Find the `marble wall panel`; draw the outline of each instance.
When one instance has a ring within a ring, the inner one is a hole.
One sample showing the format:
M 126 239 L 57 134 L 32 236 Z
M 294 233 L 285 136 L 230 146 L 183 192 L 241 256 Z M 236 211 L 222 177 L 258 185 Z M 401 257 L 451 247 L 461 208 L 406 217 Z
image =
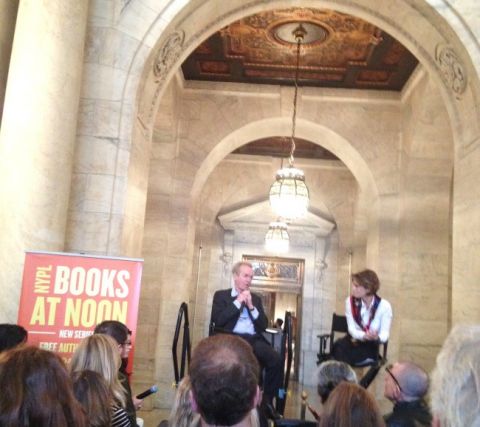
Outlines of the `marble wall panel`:
M 116 159 L 118 147 L 118 140 L 115 139 L 85 136 L 82 136 L 77 138 L 76 151 L 76 161 L 74 165 L 74 173 L 87 173 L 114 174 L 116 166 Z
M 86 135 L 101 138 L 112 138 L 112 141 L 115 142 L 114 138 L 118 138 L 119 134 L 118 128 L 121 110 L 121 103 L 118 101 L 113 101 L 101 99 L 82 99 L 80 104 L 79 115 L 79 121 L 78 125 L 80 130 L 79 135 L 86 136 Z
M 67 250 L 72 251 L 103 254 L 107 253 L 108 241 L 108 227 L 111 218 L 109 213 L 85 212 L 75 212 L 71 211 L 66 236 L 68 244 Z

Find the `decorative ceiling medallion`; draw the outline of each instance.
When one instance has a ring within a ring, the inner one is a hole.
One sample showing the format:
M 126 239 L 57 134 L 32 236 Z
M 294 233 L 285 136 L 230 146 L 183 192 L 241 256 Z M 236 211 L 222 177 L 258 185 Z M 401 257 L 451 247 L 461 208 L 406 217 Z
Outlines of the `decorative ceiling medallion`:
M 465 68 L 452 47 L 441 44 L 436 46 L 436 60 L 441 72 L 442 77 L 447 86 L 452 89 L 458 100 L 466 90 L 467 82 L 467 76 Z
M 299 22 L 284 22 L 276 25 L 271 28 L 268 34 L 278 43 L 289 45 L 296 44 L 296 40 L 294 34 L 295 29 L 298 28 Z M 301 24 L 306 32 L 302 42 L 302 47 L 308 47 L 314 44 L 318 44 L 322 43 L 327 39 L 329 32 L 326 28 L 314 22 L 301 21 Z

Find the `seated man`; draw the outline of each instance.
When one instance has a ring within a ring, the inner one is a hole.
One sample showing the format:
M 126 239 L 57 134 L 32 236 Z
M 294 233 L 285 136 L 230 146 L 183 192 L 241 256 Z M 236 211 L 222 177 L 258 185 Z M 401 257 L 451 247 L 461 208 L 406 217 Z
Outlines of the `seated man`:
M 428 427 L 431 425 L 432 417 L 424 398 L 427 393 L 429 384 L 429 379 L 427 373 L 416 364 L 409 362 L 397 362 L 392 366 L 386 368 L 387 375 L 385 376 L 384 393 L 385 397 L 394 403 L 393 411 L 384 417 L 387 427 L 419 427 L 423 426 Z
M 216 327 L 235 334 L 242 338 L 250 344 L 261 366 L 265 368 L 264 391 L 263 401 L 271 405 L 274 397 L 277 397 L 283 381 L 283 362 L 280 356 L 263 337 L 262 333 L 269 324 L 263 308 L 260 297 L 250 291 L 250 286 L 253 276 L 252 264 L 246 262 L 237 262 L 232 269 L 234 283 L 232 288 L 215 292 L 213 299 L 211 319 Z
M 259 364 L 253 353 L 251 347 L 243 340 L 233 335 L 221 334 L 203 339 L 194 350 L 189 368 L 189 373 L 191 385 L 191 401 L 193 409 L 200 414 L 202 427 L 219 426 L 252 427 L 251 420 L 251 413 L 260 401 L 261 397 L 258 385 L 259 373 Z

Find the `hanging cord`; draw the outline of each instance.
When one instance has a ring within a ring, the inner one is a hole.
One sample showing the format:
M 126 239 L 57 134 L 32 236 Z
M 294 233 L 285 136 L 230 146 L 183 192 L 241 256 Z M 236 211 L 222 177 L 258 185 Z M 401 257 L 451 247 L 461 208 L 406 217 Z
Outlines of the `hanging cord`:
M 289 166 L 293 168 L 294 158 L 294 152 L 296 147 L 295 142 L 296 119 L 297 109 L 298 84 L 299 72 L 300 50 L 305 31 L 301 25 L 293 32 L 297 41 L 296 62 L 295 79 L 294 81 L 295 87 L 293 103 L 292 128 L 291 141 L 291 149 L 289 159 Z

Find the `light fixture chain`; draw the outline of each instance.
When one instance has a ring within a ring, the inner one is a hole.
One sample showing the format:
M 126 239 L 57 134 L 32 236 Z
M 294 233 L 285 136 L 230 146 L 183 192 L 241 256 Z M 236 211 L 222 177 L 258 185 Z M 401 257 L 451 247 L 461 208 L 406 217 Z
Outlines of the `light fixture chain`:
M 293 168 L 294 158 L 294 152 L 296 147 L 295 142 L 296 119 L 297 109 L 298 85 L 299 72 L 300 50 L 302 38 L 297 36 L 296 66 L 294 83 L 295 85 L 293 104 L 292 126 L 291 143 L 291 148 L 289 160 L 289 165 Z

